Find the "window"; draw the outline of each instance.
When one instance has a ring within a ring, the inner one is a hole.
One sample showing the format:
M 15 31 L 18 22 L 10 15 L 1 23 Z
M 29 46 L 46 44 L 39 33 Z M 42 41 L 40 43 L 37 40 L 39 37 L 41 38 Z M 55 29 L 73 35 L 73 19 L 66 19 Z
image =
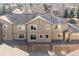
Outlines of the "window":
M 36 35 L 31 35 L 31 40 L 36 40 Z
M 48 24 L 44 26 L 47 28 L 45 29 L 49 30 L 50 29 L 50 25 Z
M 25 30 L 25 25 L 19 24 L 17 26 L 19 30 Z
M 43 35 L 40 35 L 40 38 L 43 38 Z
M 57 30 L 61 29 L 61 24 L 56 24 L 55 26 L 55 30 Z
M 4 23 L 3 28 L 5 31 L 8 27 L 8 25 L 6 24 L 5 25 Z
M 58 25 L 58 29 L 61 29 L 61 25 L 59 23 Z
M 57 25 L 55 25 L 55 29 L 57 29 Z
M 62 34 L 58 34 L 58 37 L 62 37 Z
M 19 39 L 24 39 L 24 34 L 19 34 Z
M 48 35 L 44 36 L 47 38 L 48 38 Z
M 5 33 L 3 33 L 3 39 L 7 39 L 7 34 Z
M 74 19 L 69 19 L 68 22 L 72 24 L 77 24 L 76 20 Z
M 32 26 L 31 24 L 31 30 L 37 30 L 37 25 L 33 24 Z
M 62 36 L 58 34 L 58 37 L 60 37 Z

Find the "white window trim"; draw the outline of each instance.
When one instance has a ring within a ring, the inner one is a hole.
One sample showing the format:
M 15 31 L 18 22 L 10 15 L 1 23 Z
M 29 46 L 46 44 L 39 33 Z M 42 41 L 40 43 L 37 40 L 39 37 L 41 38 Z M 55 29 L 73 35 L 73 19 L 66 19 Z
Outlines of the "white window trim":
M 40 16 L 37 16 L 37 17 L 27 23 L 26 24 L 30 23 L 40 18 L 40 19 L 45 21 L 49 23 L 50 23 L 50 22 Z
M 8 29 L 8 25 L 7 24 L 3 24 L 2 28 L 3 27 L 3 30 L 7 30 Z M 4 28 L 4 26 L 6 26 L 6 28 Z M 7 25 L 7 26 L 6 25 Z
M 19 33 L 18 36 L 18 40 L 21 40 L 19 37 L 20 34 L 22 34 L 24 33 Z M 24 34 L 24 38 L 21 39 L 23 40 L 27 39 L 25 38 L 25 34 Z
M 26 30 L 25 29 L 25 25 L 23 24 L 19 24 L 17 26 L 17 30 L 22 31 Z M 21 28 L 23 29 L 19 29 L 19 25 L 20 25 Z M 24 26 L 24 29 L 21 27 L 22 26 Z
M 3 39 L 7 39 L 7 33 L 3 33 Z M 6 34 L 6 37 L 4 37 L 4 34 Z
M 30 30 L 33 31 L 37 31 L 37 24 L 30 24 Z M 36 26 L 36 30 L 31 30 L 31 26 L 34 26 L 32 25 Z
M 58 26 L 58 30 L 61 30 L 62 28 L 60 23 Z
M 55 28 L 57 25 L 58 24 L 54 24 L 54 28 L 53 28 L 55 32 L 56 31 L 58 30 L 56 29 Z
M 54 26 L 54 31 L 62 30 L 62 29 L 61 24 L 56 24 Z M 57 29 L 55 29 L 55 26 L 57 25 Z M 61 28 L 59 28 L 59 25 L 60 25 Z
M 46 30 L 50 30 L 50 25 L 51 24 L 46 24 L 45 27 Z M 48 26 L 49 28 L 47 28 Z
M 40 34 L 39 37 L 40 39 L 44 39 L 44 34 L 43 36 L 43 34 Z M 43 37 L 43 38 L 40 38 L 40 35 L 42 35 Z
M 62 38 L 63 34 L 61 33 L 57 34 L 62 36 L 60 37 L 57 38 Z
M 47 34 L 45 34 L 45 39 L 49 39 L 49 35 Z M 46 38 L 46 35 L 48 35 L 48 38 Z
M 30 37 L 31 42 L 32 41 L 36 41 L 37 39 L 37 35 L 35 34 L 31 34 Z M 31 40 L 31 35 L 36 35 L 36 39 L 35 40 Z

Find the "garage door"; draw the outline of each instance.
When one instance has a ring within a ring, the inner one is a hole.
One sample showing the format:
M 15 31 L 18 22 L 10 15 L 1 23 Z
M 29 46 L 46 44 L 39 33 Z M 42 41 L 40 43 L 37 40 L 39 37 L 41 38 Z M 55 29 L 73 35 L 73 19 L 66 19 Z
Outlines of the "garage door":
M 79 33 L 72 33 L 70 37 L 71 40 L 79 40 Z
M 71 52 L 70 51 L 70 47 L 65 45 L 56 45 L 52 47 L 53 51 L 55 51 L 55 53 L 60 54 L 62 54 L 62 52 L 67 53 Z
M 50 46 L 48 45 L 33 45 L 34 51 L 37 52 L 43 52 L 41 51 L 46 52 L 50 50 Z

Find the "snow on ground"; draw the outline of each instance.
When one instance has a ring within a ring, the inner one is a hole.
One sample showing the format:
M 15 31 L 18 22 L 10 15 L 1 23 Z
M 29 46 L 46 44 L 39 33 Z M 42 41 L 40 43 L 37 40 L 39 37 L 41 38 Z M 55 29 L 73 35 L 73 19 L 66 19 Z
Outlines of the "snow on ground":
M 13 48 L 10 46 L 5 44 L 1 44 L 3 45 L 0 45 L 0 56 L 28 56 L 30 54 L 28 53 L 23 51 L 15 47 Z

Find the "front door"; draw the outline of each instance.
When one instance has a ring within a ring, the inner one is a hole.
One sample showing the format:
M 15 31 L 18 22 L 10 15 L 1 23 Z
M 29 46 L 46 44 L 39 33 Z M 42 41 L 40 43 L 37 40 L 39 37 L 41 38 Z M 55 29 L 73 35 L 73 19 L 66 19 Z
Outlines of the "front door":
M 65 34 L 65 41 L 70 41 L 70 34 L 71 33 L 67 32 Z

